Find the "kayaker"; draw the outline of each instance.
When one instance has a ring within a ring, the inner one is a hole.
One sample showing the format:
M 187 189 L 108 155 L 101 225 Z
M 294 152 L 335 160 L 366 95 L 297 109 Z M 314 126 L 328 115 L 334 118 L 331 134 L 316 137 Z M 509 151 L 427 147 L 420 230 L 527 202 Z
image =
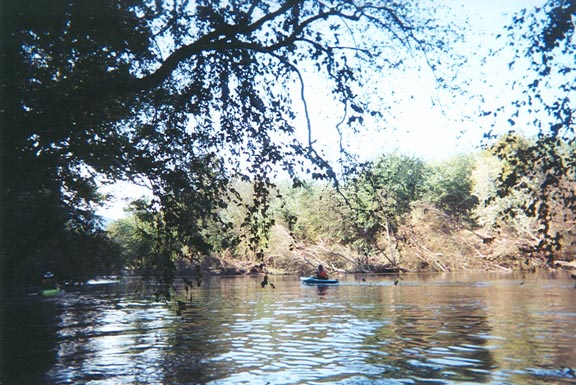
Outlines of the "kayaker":
M 322 265 L 319 265 L 318 268 L 315 278 L 319 279 L 323 279 L 325 280 L 329 279 L 329 277 L 327 273 L 324 269 Z
M 50 272 L 46 272 L 43 277 L 43 279 L 41 283 L 41 289 L 44 290 L 53 290 L 58 288 L 53 274 Z

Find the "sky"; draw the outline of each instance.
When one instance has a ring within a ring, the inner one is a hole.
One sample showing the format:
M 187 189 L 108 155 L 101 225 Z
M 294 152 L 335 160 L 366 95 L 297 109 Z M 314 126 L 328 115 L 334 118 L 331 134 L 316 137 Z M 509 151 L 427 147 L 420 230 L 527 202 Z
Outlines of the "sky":
M 443 92 L 437 88 L 432 71 L 425 69 L 405 71 L 391 80 L 388 86 L 394 88 L 399 99 L 393 101 L 394 106 L 387 121 L 388 128 L 380 131 L 372 130 L 350 140 L 351 149 L 359 152 L 366 161 L 384 153 L 397 152 L 427 160 L 442 160 L 458 154 L 474 151 L 493 122 L 487 119 L 474 118 L 483 106 L 476 99 L 456 98 Z M 462 79 L 469 80 L 470 92 L 482 96 L 487 104 L 501 104 L 514 97 L 506 82 L 514 75 L 507 71 L 507 62 L 497 60 L 487 64 L 481 60 L 494 44 L 503 44 L 495 39 L 495 35 L 502 32 L 504 26 L 510 22 L 513 13 L 525 8 L 544 5 L 544 0 L 429 0 L 447 6 L 461 19 L 468 18 L 469 29 L 464 30 L 466 45 L 458 48 L 469 58 L 466 65 L 459 69 Z M 320 98 L 308 97 L 314 138 L 325 145 L 326 154 L 330 154 L 335 142 L 334 122 L 340 119 L 341 113 L 332 109 L 330 102 Z M 126 216 L 123 209 L 130 200 L 149 194 L 146 189 L 123 182 L 103 189 L 103 192 L 114 194 L 115 199 L 98 213 L 110 221 Z M 307 95 L 314 94 L 314 87 L 306 91 Z M 511 128 L 502 126 L 500 130 L 504 132 Z
M 396 88 L 395 96 L 403 97 L 401 102 L 395 104 L 388 117 L 388 128 L 380 132 L 373 130 L 355 139 L 353 145 L 368 160 L 382 154 L 395 151 L 427 160 L 443 160 L 458 154 L 474 151 L 483 139 L 483 133 L 491 130 L 502 133 L 512 128 L 500 121 L 495 128 L 493 120 L 478 118 L 480 111 L 494 105 L 504 105 L 515 99 L 514 92 L 506 82 L 519 75 L 508 71 L 508 57 L 492 58 L 488 63 L 483 60 L 491 49 L 504 44 L 505 40 L 495 38 L 511 20 L 514 13 L 522 9 L 544 5 L 544 0 L 431 0 L 434 4 L 443 3 L 460 19 L 468 18 L 469 30 L 463 30 L 466 42 L 456 49 L 467 57 L 467 62 L 458 69 L 458 79 L 468 83 L 467 91 L 477 96 L 471 100 L 464 96 L 456 97 L 438 89 L 432 71 L 424 65 L 420 68 L 405 71 L 401 74 L 394 74 L 390 86 Z M 315 129 L 317 137 L 328 141 L 335 133 L 322 132 L 321 122 L 330 121 L 331 117 L 341 113 L 332 111 L 321 99 L 311 105 L 316 120 Z M 480 104 L 480 96 L 485 102 Z

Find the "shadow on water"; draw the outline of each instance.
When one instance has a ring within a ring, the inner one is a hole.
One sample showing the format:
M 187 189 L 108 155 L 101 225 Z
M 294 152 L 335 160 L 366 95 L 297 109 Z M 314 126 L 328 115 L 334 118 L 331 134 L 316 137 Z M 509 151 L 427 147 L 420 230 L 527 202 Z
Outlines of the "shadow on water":
M 1 370 L 0 383 L 5 384 L 40 384 L 46 382 L 45 374 L 57 361 L 56 347 L 57 343 L 56 326 L 58 313 L 57 302 L 52 298 L 42 298 L 39 294 L 8 299 L 2 305 L 2 323 L 0 331 L 2 342 L 0 353 Z
M 155 298 L 153 289 L 139 280 L 71 288 L 65 295 L 49 300 L 36 296 L 15 298 L 3 304 L 4 322 L 2 384 L 51 384 L 74 383 L 111 384 L 382 384 L 455 384 L 471 383 L 532 385 L 541 383 L 576 384 L 576 337 L 573 331 L 576 327 L 576 292 L 570 279 L 557 275 L 523 277 L 488 274 L 462 275 L 404 276 L 399 284 L 394 277 L 370 276 L 359 278 L 343 277 L 339 286 L 304 286 L 294 277 L 273 277 L 276 289 L 260 287 L 261 277 L 212 278 L 190 291 L 178 286 L 174 294 L 177 300 L 166 303 Z

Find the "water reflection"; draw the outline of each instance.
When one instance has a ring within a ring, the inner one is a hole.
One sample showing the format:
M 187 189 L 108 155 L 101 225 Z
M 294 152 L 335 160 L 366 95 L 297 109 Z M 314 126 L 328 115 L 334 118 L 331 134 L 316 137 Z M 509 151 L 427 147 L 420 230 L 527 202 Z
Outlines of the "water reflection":
M 434 288 L 425 296 L 417 296 L 418 300 L 409 305 L 390 306 L 388 317 L 392 320 L 391 324 L 380 330 L 372 338 L 377 343 L 386 345 L 387 361 L 394 371 L 405 376 L 422 380 L 453 379 L 460 381 L 485 382 L 494 363 L 485 335 L 490 335 L 491 330 L 485 312 L 483 303 L 464 294 L 456 300 L 447 300 L 445 290 Z
M 57 318 L 58 311 L 56 302 L 51 299 L 41 300 L 39 296 L 32 296 L 24 295 L 3 301 L 0 311 L 2 323 L 0 329 L 0 335 L 2 339 L 2 344 L 0 350 L 0 384 L 39 384 L 44 383 L 45 374 L 57 361 L 57 357 L 54 351 L 54 346 L 58 343 L 55 325 Z
M 4 346 L 15 352 L 8 357 L 10 370 L 3 373 L 3 383 L 182 384 L 431 384 L 489 383 L 539 384 L 545 382 L 560 384 L 576 383 L 576 338 L 573 331 L 576 326 L 576 304 L 572 282 L 564 276 L 536 275 L 522 284 L 513 276 L 481 275 L 438 276 L 408 276 L 398 285 L 387 277 L 367 277 L 365 282 L 345 278 L 341 285 L 333 287 L 302 287 L 296 277 L 275 277 L 276 289 L 261 289 L 259 278 L 211 279 L 186 297 L 183 288 L 175 294 L 183 300 L 180 305 L 155 301 L 151 290 L 127 283 L 72 290 L 64 296 L 48 301 L 40 299 L 15 301 L 4 306 L 17 316 L 10 324 L 11 338 L 4 338 Z M 31 330 L 33 341 L 26 336 Z
M 168 345 L 169 326 L 175 315 L 161 303 L 126 301 L 120 297 L 106 298 L 73 294 L 67 294 L 60 302 L 61 310 L 57 334 L 59 342 L 56 349 L 58 361 L 48 374 L 57 383 L 79 383 L 114 378 L 117 383 L 162 383 L 162 370 L 158 365 Z

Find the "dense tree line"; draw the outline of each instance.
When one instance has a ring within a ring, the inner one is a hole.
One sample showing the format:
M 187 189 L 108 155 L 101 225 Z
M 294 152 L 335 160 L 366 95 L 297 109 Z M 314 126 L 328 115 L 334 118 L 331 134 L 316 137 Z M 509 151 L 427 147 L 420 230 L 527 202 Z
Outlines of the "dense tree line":
M 364 164 L 349 181 L 338 188 L 328 183 L 311 180 L 298 187 L 280 183 L 278 193 L 271 197 L 271 223 L 262 224 L 262 228 L 271 229 L 271 224 L 281 229 L 286 236 L 282 239 L 262 233 L 260 249 L 266 255 L 298 255 L 298 247 L 322 243 L 329 246 L 343 246 L 358 258 L 355 268 L 374 269 L 384 266 L 391 268 L 401 267 L 403 262 L 402 248 L 416 240 L 402 238 L 408 226 L 425 235 L 438 229 L 429 228 L 425 218 L 414 219 L 422 208 L 434 212 L 455 235 L 451 242 L 460 242 L 455 234 L 462 229 L 481 234 L 485 241 L 510 238 L 516 249 L 506 248 L 507 253 L 496 257 L 503 266 L 514 265 L 513 259 L 531 258 L 534 265 L 551 263 L 551 255 L 563 260 L 576 250 L 576 236 L 574 232 L 574 211 L 553 199 L 567 190 L 576 191 L 576 181 L 569 176 L 561 179 L 549 193 L 535 198 L 529 191 L 539 191 L 548 176 L 547 170 L 539 169 L 530 174 L 522 172 L 522 153 L 539 141 L 510 133 L 480 153 L 454 157 L 444 161 L 428 162 L 398 154 L 383 155 L 375 161 Z M 218 256 L 258 262 L 258 254 L 252 251 L 242 225 L 245 215 L 232 205 L 221 209 L 220 215 L 229 219 L 230 227 L 206 226 L 203 238 L 213 240 L 210 249 Z M 113 225 L 110 230 L 114 236 L 132 256 L 127 258 L 128 265 L 137 267 L 143 255 L 134 245 L 146 245 L 140 234 L 149 233 L 154 220 L 146 220 L 135 205 L 132 216 Z M 521 179 L 524 188 L 502 195 L 500 179 Z M 534 212 L 533 206 L 550 205 L 554 213 L 546 222 Z M 575 150 L 563 143 L 562 148 L 552 151 L 563 156 L 559 161 L 568 161 Z M 554 230 L 558 244 L 553 251 L 549 249 L 544 230 Z M 196 266 L 203 265 L 203 255 L 188 254 L 189 262 Z M 430 253 L 444 253 L 443 245 L 436 245 Z M 245 198 L 249 199 L 253 192 L 245 185 Z

